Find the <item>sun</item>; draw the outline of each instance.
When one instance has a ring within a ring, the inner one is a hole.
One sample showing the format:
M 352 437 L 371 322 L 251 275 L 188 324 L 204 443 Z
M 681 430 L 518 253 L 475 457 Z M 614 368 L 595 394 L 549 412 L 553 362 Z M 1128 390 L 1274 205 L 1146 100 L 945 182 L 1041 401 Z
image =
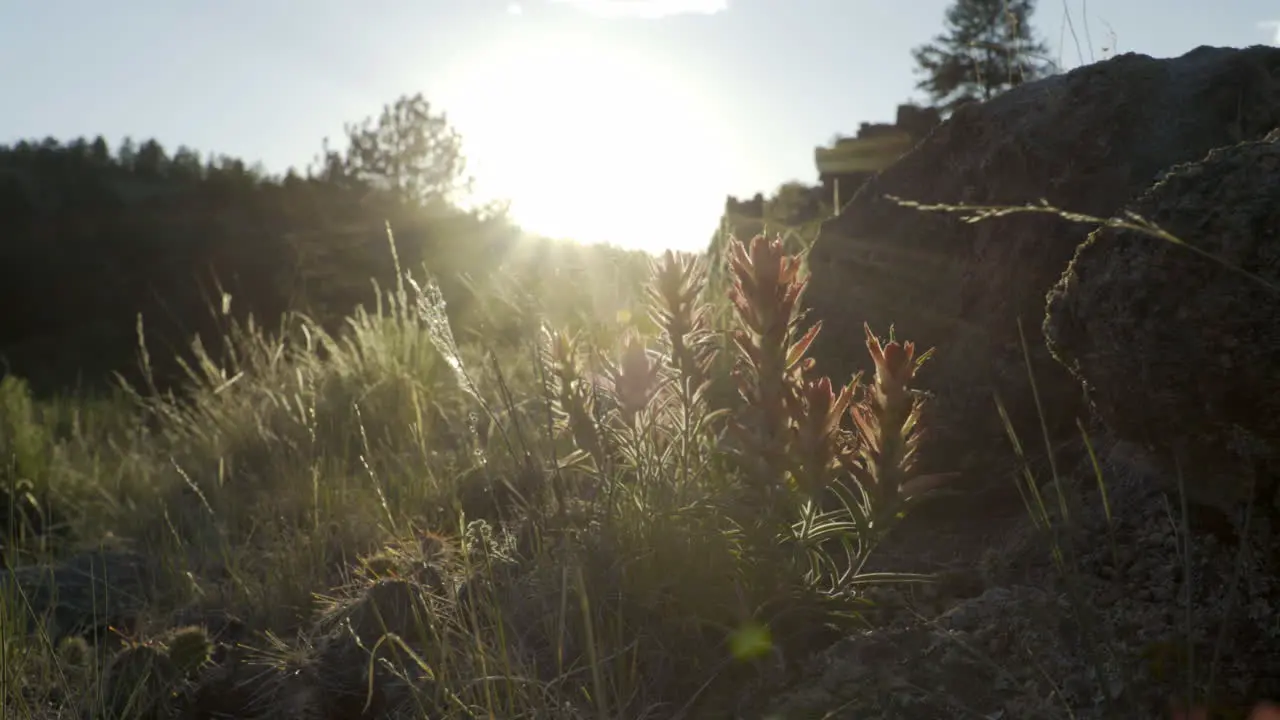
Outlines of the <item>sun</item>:
M 585 33 L 532 28 L 509 32 L 457 63 L 447 75 L 442 95 L 443 109 L 462 136 L 470 174 L 474 175 L 479 196 L 510 200 L 513 220 L 532 233 L 590 243 L 603 242 L 640 250 L 702 249 L 716 230 L 739 156 L 709 91 L 688 78 L 697 77 L 668 59 L 651 57 Z

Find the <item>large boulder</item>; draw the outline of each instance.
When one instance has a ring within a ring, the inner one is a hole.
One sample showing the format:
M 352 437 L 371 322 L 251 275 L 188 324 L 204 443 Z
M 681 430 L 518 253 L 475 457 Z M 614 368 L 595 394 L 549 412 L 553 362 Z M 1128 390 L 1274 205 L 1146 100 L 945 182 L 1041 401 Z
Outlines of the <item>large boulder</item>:
M 1280 477 L 1280 130 L 1260 140 L 1211 151 L 1203 160 L 1175 167 L 1132 205 L 1131 210 L 1187 243 L 1218 258 L 1218 262 L 1168 240 L 1131 230 L 1101 228 L 1090 235 L 1049 297 L 1044 332 L 1051 349 L 1082 382 L 1101 420 L 1119 437 L 1146 446 L 1181 474 L 1191 502 L 1229 511 L 1252 496 L 1258 507 L 1277 513 L 1275 486 Z
M 960 589 L 944 576 L 931 585 L 889 584 L 869 589 L 868 630 L 847 637 L 810 660 L 799 681 L 757 706 L 768 710 L 744 718 L 841 718 L 909 720 L 961 717 L 984 718 L 1162 719 L 1170 717 L 1169 700 L 1186 697 L 1189 668 L 1195 698 L 1212 697 L 1213 717 L 1245 717 L 1243 710 L 1263 699 L 1280 699 L 1280 657 L 1274 650 L 1280 635 L 1280 583 L 1271 542 L 1251 536 L 1244 547 L 1208 535 L 1188 544 L 1171 523 L 1160 470 L 1125 444 L 1098 437 L 1097 460 L 1108 482 L 1109 507 L 1099 499 L 1092 460 L 1064 469 L 1062 492 L 1071 517 L 1068 523 L 1054 504 L 1047 510 L 1053 533 L 1028 522 L 994 545 L 979 566 L 980 587 Z
M 989 459 L 1009 457 L 1009 444 L 992 396 L 999 392 L 1026 447 L 1044 446 L 1019 334 L 1020 319 L 1052 441 L 1076 437 L 1076 418 L 1087 412 L 1078 381 L 1051 357 L 1038 330 L 1044 315 L 1045 297 L 1066 268 L 1087 229 L 1051 215 L 1023 213 L 970 224 L 950 214 L 923 212 L 897 204 L 886 195 L 933 204 L 1020 205 L 1045 200 L 1066 210 L 1106 217 L 1117 213 L 1170 166 L 1203 158 L 1210 150 L 1260 138 L 1280 123 L 1280 48 L 1258 47 L 1243 49 L 1201 47 L 1171 60 L 1130 53 L 1012 89 L 992 100 L 960 109 L 899 161 L 864 184 L 838 216 L 825 222 L 808 258 L 812 276 L 806 302 L 825 327 L 813 350 L 821 368 L 839 378 L 865 366 L 865 350 L 859 340 L 864 320 L 882 334 L 894 323 L 899 337 L 939 349 L 921 379 L 936 395 L 929 424 L 933 439 L 921 460 L 937 469 L 960 469 L 1010 488 L 1007 477 L 990 471 Z

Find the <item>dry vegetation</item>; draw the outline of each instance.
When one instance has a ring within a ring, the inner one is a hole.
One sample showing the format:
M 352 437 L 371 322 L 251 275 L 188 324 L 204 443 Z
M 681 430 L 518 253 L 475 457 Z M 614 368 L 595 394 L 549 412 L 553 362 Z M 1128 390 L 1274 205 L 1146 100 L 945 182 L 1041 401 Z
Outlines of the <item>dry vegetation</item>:
M 704 258 L 668 253 L 651 268 L 646 322 L 617 323 L 607 345 L 581 331 L 544 327 L 540 347 L 498 358 L 478 341 L 456 342 L 433 283 L 407 275 L 374 311 L 353 316 L 345 333 L 333 336 L 299 316 L 283 338 L 234 324 L 225 360 L 198 351 L 184 396 L 124 389 L 111 401 L 33 403 L 16 377 L 4 379 L 4 447 L 18 491 L 8 498 L 10 530 L 20 540 L 8 546 L 0 661 L 6 718 L 60 717 L 88 711 L 95 717 L 360 717 L 664 717 L 716 715 L 784 681 L 810 651 L 860 619 L 856 578 L 869 552 L 929 479 L 911 474 L 922 400 L 910 388 L 925 353 L 867 330 L 865 342 L 877 369 L 869 380 L 816 377 L 805 350 L 821 327 L 801 323 L 802 265 L 775 240 L 730 244 L 730 313 L 714 313 Z
M 124 384 L 112 398 L 37 401 L 13 375 L 0 382 L 6 544 L 0 586 L 0 706 L 6 718 L 725 717 L 755 707 L 796 680 L 808 657 L 854 629 L 875 624 L 867 589 L 876 584 L 931 582 L 930 576 L 864 572 L 866 559 L 913 502 L 950 479 L 913 473 L 924 397 L 914 389 L 917 370 L 932 352 L 864 328 L 873 375 L 838 379 L 819 376 L 806 352 L 822 327 L 803 319 L 804 263 L 780 241 L 757 236 L 747 243 L 730 239 L 723 262 L 728 291 L 717 293 L 706 257 L 669 253 L 652 261 L 642 293 L 605 302 L 613 317 L 602 318 L 590 291 L 551 313 L 508 296 L 480 297 L 473 327 L 453 328 L 432 278 L 406 273 L 370 312 L 357 311 L 338 334 L 296 315 L 279 336 L 227 320 L 227 354 L 217 357 L 196 345 L 182 394 Z M 1056 516 L 1038 478 L 1023 478 L 1034 523 L 1052 537 Z M 540 322 L 534 343 L 496 345 L 484 330 Z M 1054 208 L 926 208 L 988 217 L 997 212 L 1057 212 Z M 1072 220 L 1126 225 L 1177 242 L 1146 223 L 1063 215 Z M 575 318 L 552 328 L 547 317 Z

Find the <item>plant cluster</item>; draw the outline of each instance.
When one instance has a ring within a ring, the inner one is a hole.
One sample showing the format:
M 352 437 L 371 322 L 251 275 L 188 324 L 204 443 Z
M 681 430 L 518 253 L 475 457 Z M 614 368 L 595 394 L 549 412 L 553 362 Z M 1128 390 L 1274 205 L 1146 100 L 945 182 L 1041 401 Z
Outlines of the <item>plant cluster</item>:
M 947 478 L 916 474 L 913 463 L 922 437 L 920 421 L 924 398 L 913 389 L 917 370 L 931 353 L 917 355 L 913 343 L 880 339 L 866 326 L 864 341 L 876 369 L 873 378 L 865 383 L 860 374 L 837 386 L 820 374 L 806 352 L 822 328 L 819 322 L 804 328 L 800 301 L 806 285 L 799 258 L 786 252 L 780 240 L 757 236 L 747 243 L 732 239 L 729 253 L 730 301 L 736 326 L 727 337 L 712 330 L 704 260 L 668 252 L 655 262 L 648 294 L 656 338 L 627 333 L 611 356 L 584 346 L 575 335 L 548 330 L 543 344 L 555 431 L 570 447 L 557 469 L 592 491 L 578 496 L 599 498 L 600 522 L 607 528 L 633 507 L 651 511 L 706 505 L 714 508 L 718 531 L 748 560 L 739 566 L 742 586 L 769 587 L 794 601 L 795 591 L 832 596 L 847 593 L 874 548 L 915 499 Z M 758 610 L 781 599 L 766 594 L 756 598 Z
M 68 442 L 49 435 L 54 462 L 39 473 L 52 498 L 68 506 L 80 539 L 105 530 L 138 542 L 156 574 L 146 621 L 92 608 L 77 626 L 128 625 L 140 639 L 112 652 L 98 643 L 61 652 L 101 664 L 91 705 L 107 713 L 188 711 L 202 704 L 249 717 L 296 707 L 443 707 L 515 717 L 525 713 L 675 715 L 736 706 L 744 684 L 779 682 L 774 662 L 790 668 L 858 618 L 856 580 L 866 557 L 916 496 L 921 480 L 913 471 L 922 398 L 911 389 L 923 356 L 910 344 L 864 335 L 877 371 L 833 387 L 805 353 L 820 327 L 803 328 L 801 262 L 775 238 L 729 245 L 727 299 L 708 286 L 708 258 L 670 252 L 651 261 L 648 282 L 612 329 L 546 314 L 534 364 L 464 328 L 456 338 L 437 285 L 407 276 L 370 311 L 357 312 L 339 334 L 301 318 L 280 337 L 234 322 L 218 357 L 194 345 L 184 394 L 126 391 L 116 401 L 134 404 L 134 421 L 77 419 Z M 237 615 L 249 633 L 233 640 L 165 629 L 194 604 Z M 36 643 L 12 669 L 75 696 L 71 676 L 48 669 Z M 42 610 L 38 593 L 22 585 L 14 609 L 33 618 L 73 611 L 67 602 Z M 60 419 L 8 402 L 28 430 Z M 34 702 L 25 694 L 3 698 L 16 717 L 31 717 Z

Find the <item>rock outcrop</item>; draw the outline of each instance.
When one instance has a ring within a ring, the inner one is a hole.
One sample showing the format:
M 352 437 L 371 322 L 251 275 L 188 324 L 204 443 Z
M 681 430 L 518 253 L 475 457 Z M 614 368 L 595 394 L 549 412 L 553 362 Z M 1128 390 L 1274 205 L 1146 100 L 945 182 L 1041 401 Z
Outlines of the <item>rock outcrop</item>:
M 1280 582 L 1269 542 L 1254 535 L 1242 545 L 1222 542 L 1211 535 L 1188 542 L 1178 525 L 1171 524 L 1159 470 L 1136 460 L 1129 445 L 1095 438 L 1112 511 L 1110 518 L 1098 494 L 1090 462 L 1066 470 L 1063 491 L 1071 516 L 1049 509 L 1050 532 L 1027 523 L 990 548 L 978 567 L 980 588 L 956 588 L 946 578 L 913 592 L 900 584 L 873 589 L 872 629 L 843 639 L 810 662 L 804 679 L 773 699 L 770 709 L 755 718 L 857 718 L 861 720 L 929 720 L 946 717 L 1164 720 L 1171 699 L 1192 696 L 1213 708 L 1215 717 L 1245 717 L 1243 710 L 1263 699 L 1280 699 L 1280 660 L 1273 649 L 1280 640 Z
M 1173 242 L 1133 230 L 1097 229 L 1077 250 L 1073 261 L 1049 297 L 1044 333 L 1057 357 L 1083 382 L 1093 408 L 1116 436 L 1154 449 L 1153 457 L 1165 460 L 1170 478 L 1180 471 L 1191 501 L 1230 512 L 1252 497 L 1257 508 L 1278 513 L 1275 485 L 1280 479 L 1280 134 L 1277 130 L 1264 139 L 1211 151 L 1204 160 L 1175 167 L 1132 205 L 1131 211 L 1221 262 L 1207 258 Z
M 87 548 L 73 554 L 60 563 L 26 565 L 0 570 L 0 598 L 22 597 L 30 610 L 31 617 L 43 624 L 42 631 L 54 642 L 75 635 L 103 636 L 110 627 L 125 629 L 131 628 L 152 598 L 154 579 L 146 558 L 123 542 L 113 540 L 98 547 Z
M 1260 138 L 1280 123 L 1280 49 L 1260 46 L 1244 49 L 1202 47 L 1171 60 L 1128 54 L 1012 89 L 991 101 L 962 108 L 892 166 L 867 182 L 838 216 L 825 223 L 808 259 L 813 277 L 806 300 L 825 327 L 813 351 L 821 367 L 834 377 L 845 377 L 864 361 L 858 337 L 864 320 L 881 333 L 894 323 L 900 336 L 939 350 L 921 378 L 937 394 L 930 423 L 932 453 L 921 460 L 938 470 L 958 469 L 1007 486 L 1007 477 L 991 471 L 984 456 L 1009 456 L 1009 445 L 992 397 L 999 392 L 1026 447 L 1044 446 L 1019 334 L 1021 320 L 1052 441 L 1077 436 L 1076 419 L 1087 412 L 1078 381 L 1051 357 L 1039 331 L 1047 294 L 1066 268 L 1088 227 L 1045 214 L 1020 214 L 969 224 L 949 214 L 923 212 L 894 203 L 887 194 L 930 204 L 1021 205 L 1044 200 L 1070 211 L 1105 217 L 1118 213 L 1170 166 L 1202 159 L 1210 150 Z
M 1227 717 L 1280 692 L 1275 643 L 1280 641 L 1280 502 L 1275 493 L 1280 474 L 1280 48 L 1202 49 L 1168 61 L 1130 54 L 1012 90 L 995 100 L 962 109 L 902 160 L 867 183 L 840 216 L 826 223 L 812 252 L 810 304 L 825 326 L 816 351 L 827 372 L 842 376 L 857 366 L 856 327 L 864 321 L 940 351 L 927 381 L 935 390 L 935 462 L 964 461 L 963 449 L 1012 456 L 991 398 L 999 392 L 1026 446 L 1039 442 L 1040 433 L 1018 331 L 1021 319 L 1052 442 L 1067 443 L 1080 417 L 1096 420 L 1089 453 L 1034 478 L 1048 504 L 1033 521 L 1027 507 L 951 498 L 941 507 L 914 511 L 885 550 L 896 557 L 878 569 L 948 569 L 929 593 L 879 592 L 868 614 L 873 628 L 825 650 L 802 681 L 773 702 L 774 717 L 934 718 L 941 717 L 1167 718 L 1170 699 L 1191 696 Z M 1131 211 L 1236 269 L 1180 245 L 1131 230 L 1085 228 L 1049 214 L 1017 214 L 973 224 L 900 206 L 884 195 L 940 204 L 1019 205 L 1045 199 L 1059 208 L 1107 218 Z M 1257 510 L 1247 534 L 1230 513 L 1251 498 Z M 948 518 L 968 514 L 971 528 L 944 527 Z M 963 592 L 948 587 L 947 577 L 970 577 Z M 1167 491 L 1185 486 L 1189 512 Z M 901 560 L 926 556 L 933 562 L 904 566 Z M 1008 476 L 988 476 L 1013 491 Z

